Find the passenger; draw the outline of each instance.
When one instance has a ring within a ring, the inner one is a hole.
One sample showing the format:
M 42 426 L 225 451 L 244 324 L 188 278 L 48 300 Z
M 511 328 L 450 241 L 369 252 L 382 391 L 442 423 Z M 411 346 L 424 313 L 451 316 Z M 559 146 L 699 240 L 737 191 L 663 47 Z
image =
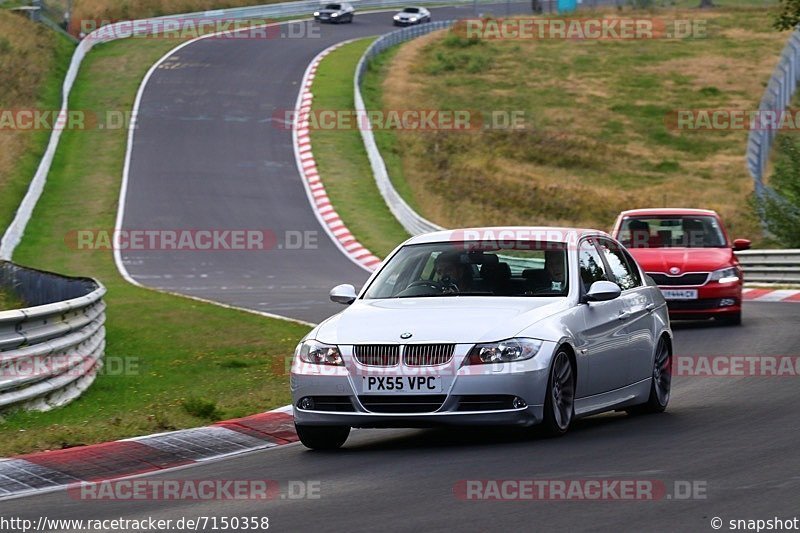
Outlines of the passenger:
M 564 290 L 566 278 L 565 275 L 565 255 L 563 251 L 558 251 L 550 250 L 545 252 L 545 270 L 548 276 L 547 284 L 545 288 L 550 290 L 559 292 Z

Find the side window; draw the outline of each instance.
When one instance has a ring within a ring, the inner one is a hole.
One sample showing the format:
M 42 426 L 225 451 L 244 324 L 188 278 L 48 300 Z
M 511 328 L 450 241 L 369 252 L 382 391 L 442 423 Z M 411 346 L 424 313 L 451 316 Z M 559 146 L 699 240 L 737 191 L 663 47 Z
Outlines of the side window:
M 623 255 L 626 261 L 626 263 L 635 283 L 634 286 L 637 287 L 643 285 L 643 281 L 637 264 L 628 251 L 624 249 L 619 250 Z
M 622 290 L 627 290 L 635 287 L 641 284 L 641 280 L 638 279 L 638 273 L 634 275 L 635 269 L 632 269 L 624 252 L 614 243 L 600 238 L 599 245 L 610 268 L 616 282 Z
M 600 281 L 608 281 L 603 262 L 592 241 L 587 239 L 580 244 L 579 255 L 579 262 L 581 278 L 585 291 L 588 291 L 593 282 Z

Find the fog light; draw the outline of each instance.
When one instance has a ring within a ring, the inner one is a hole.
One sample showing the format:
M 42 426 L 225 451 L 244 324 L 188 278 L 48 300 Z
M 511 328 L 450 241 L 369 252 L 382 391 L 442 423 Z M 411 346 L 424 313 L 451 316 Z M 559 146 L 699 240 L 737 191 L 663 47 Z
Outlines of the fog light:
M 735 299 L 728 298 L 725 298 L 721 299 L 720 304 L 722 306 L 730 306 L 735 305 Z
M 522 399 L 518 397 L 514 397 L 513 401 L 512 399 L 512 404 L 513 408 L 518 409 L 523 408 L 527 406 L 527 403 Z
M 312 398 L 310 397 L 304 397 L 299 400 L 297 405 L 299 409 L 306 410 L 313 410 L 314 406 L 314 402 Z

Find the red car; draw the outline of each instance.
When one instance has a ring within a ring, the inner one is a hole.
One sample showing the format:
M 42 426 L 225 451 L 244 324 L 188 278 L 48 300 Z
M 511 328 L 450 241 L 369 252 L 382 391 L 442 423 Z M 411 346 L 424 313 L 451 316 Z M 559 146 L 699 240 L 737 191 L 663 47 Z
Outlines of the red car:
M 667 301 L 670 317 L 676 319 L 700 319 L 715 318 L 730 324 L 740 324 L 743 280 L 742 268 L 733 252 L 750 248 L 750 241 L 745 239 L 730 240 L 717 213 L 709 210 L 664 208 L 660 209 L 640 209 L 621 212 L 611 234 L 626 246 L 645 272 L 658 284 Z

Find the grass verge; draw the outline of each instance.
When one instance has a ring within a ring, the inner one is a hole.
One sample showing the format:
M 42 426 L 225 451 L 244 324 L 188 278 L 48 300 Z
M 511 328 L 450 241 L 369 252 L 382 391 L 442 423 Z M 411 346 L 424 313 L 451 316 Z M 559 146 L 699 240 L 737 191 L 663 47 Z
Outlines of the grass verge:
M 315 158 L 322 179 L 332 203 L 348 228 L 365 247 L 378 256 L 385 257 L 392 249 L 409 236 L 389 210 L 376 185 L 359 130 L 355 127 L 343 126 L 329 129 L 312 129 L 311 138 Z M 359 40 L 339 48 L 324 58 L 318 68 L 313 87 L 314 98 L 312 106 L 313 117 L 324 111 L 352 111 L 354 105 L 353 78 L 356 65 L 373 38 Z
M 40 24 L 33 23 L 22 15 L 0 9 L 0 112 L 35 109 L 42 111 L 59 110 L 61 103 L 61 86 L 74 46 L 69 40 Z M 17 128 L 4 126 L 0 128 L 0 237 L 5 232 L 26 192 L 47 145 L 50 135 L 50 130 Z M 3 122 L 17 124 L 13 114 L 3 117 Z
M 676 129 L 670 121 L 676 110 L 755 109 L 788 35 L 773 30 L 774 7 L 724 7 L 711 10 L 671 9 L 643 12 L 624 10 L 625 16 L 645 16 L 705 21 L 709 37 L 678 40 L 468 40 L 443 32 L 406 43 L 384 61 L 378 80 L 367 78 L 371 86 L 379 85 L 372 109 L 407 109 L 425 102 L 425 109 L 478 110 L 484 118 L 494 111 L 522 112 L 525 128 L 491 128 L 469 133 L 443 130 L 425 132 L 395 131 L 377 138 L 398 187 L 425 217 L 447 227 L 504 224 L 575 225 L 608 228 L 620 210 L 637 207 L 675 205 L 717 209 L 733 233 L 759 240 L 761 229 L 747 202 L 753 187 L 744 162 L 746 130 L 695 132 Z M 618 11 L 606 11 L 603 16 L 620 16 Z
M 0 455 L 65 447 L 205 424 L 217 419 L 243 416 L 288 403 L 289 397 L 285 357 L 291 355 L 295 342 L 309 330 L 306 326 L 231 310 L 132 286 L 119 277 L 110 252 L 76 251 L 65 245 L 65 234 L 81 228 L 110 228 L 114 225 L 127 136 L 125 129 L 65 130 L 43 195 L 14 258 L 18 263 L 68 274 L 98 277 L 107 287 L 107 370 L 84 395 L 67 407 L 46 413 L 20 412 L 5 414 L 0 426 Z M 154 40 L 124 40 L 98 46 L 85 60 L 71 97 L 71 108 L 104 113 L 110 110 L 130 111 L 139 83 L 148 68 L 177 43 Z

